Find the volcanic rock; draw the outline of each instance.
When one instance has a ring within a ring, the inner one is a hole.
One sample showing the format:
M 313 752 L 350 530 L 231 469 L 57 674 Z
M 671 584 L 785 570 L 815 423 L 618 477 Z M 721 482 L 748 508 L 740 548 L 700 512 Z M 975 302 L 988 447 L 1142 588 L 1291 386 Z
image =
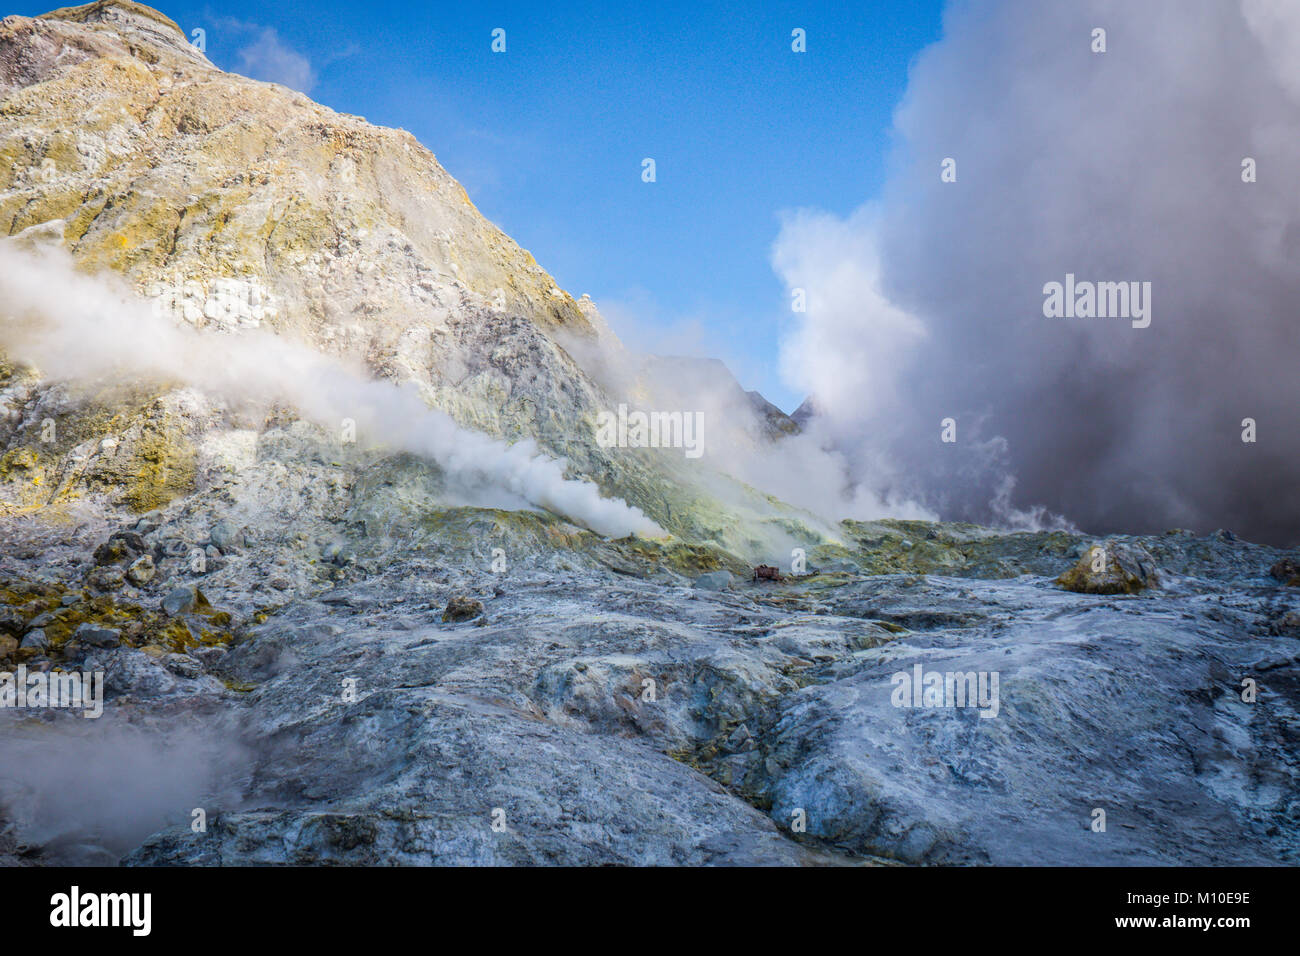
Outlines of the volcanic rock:
M 1109 541 L 1104 544 L 1091 546 L 1073 567 L 1057 578 L 1057 583 L 1068 591 L 1092 594 L 1134 594 L 1146 589 L 1160 586 L 1155 561 L 1149 553 L 1138 547 Z
M 1270 575 L 1285 585 L 1293 587 L 1300 587 L 1300 561 L 1288 556 L 1277 561 L 1270 569 Z
M 454 596 L 448 603 L 441 618 L 444 623 L 456 623 L 470 620 L 484 613 L 485 608 L 481 601 L 463 596 Z

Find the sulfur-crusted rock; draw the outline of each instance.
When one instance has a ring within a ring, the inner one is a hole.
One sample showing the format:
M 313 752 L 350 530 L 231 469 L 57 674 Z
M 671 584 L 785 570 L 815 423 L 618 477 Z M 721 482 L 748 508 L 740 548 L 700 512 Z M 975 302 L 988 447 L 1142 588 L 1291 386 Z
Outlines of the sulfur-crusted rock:
M 1155 559 L 1145 550 L 1137 546 L 1108 540 L 1103 544 L 1091 546 L 1073 567 L 1057 578 L 1057 583 L 1066 590 L 1092 594 L 1133 594 L 1159 585 Z
M 1270 569 L 1270 575 L 1287 586 L 1300 587 L 1300 562 L 1292 557 L 1286 557 L 1277 561 Z
M 112 565 L 133 560 L 146 550 L 143 540 L 136 532 L 117 532 L 106 541 L 95 549 L 94 558 L 96 565 Z
M 154 559 L 149 555 L 142 555 L 132 563 L 126 573 L 126 577 L 130 582 L 138 587 L 146 586 L 154 579 L 156 572 Z
M 116 590 L 122 587 L 126 579 L 126 574 L 120 567 L 109 566 L 96 568 L 87 575 L 87 584 L 93 589 L 103 592 Z
M 483 614 L 485 609 L 481 601 L 463 596 L 454 596 L 448 603 L 442 615 L 442 621 L 446 623 L 455 623 L 470 620 Z

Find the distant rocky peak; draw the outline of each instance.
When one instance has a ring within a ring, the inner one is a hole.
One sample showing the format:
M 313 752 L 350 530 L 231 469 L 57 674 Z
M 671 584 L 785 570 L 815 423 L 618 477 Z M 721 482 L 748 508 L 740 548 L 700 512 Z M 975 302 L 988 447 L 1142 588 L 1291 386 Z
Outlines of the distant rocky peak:
M 200 61 L 208 62 L 202 52 L 192 44 L 181 27 L 161 12 L 150 7 L 127 0 L 98 0 L 94 3 L 54 10 L 37 18 L 43 20 L 57 20 L 102 26 L 123 35 L 133 35 L 154 45 L 167 48 Z

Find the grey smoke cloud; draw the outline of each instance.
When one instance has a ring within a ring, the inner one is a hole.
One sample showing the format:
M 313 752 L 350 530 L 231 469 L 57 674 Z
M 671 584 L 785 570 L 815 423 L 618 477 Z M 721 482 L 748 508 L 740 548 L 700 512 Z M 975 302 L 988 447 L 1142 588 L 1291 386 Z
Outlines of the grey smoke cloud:
M 1002 0 L 950 4 L 943 38 L 917 58 L 896 117 L 891 173 L 879 201 L 845 218 L 808 210 L 789 216 L 773 249 L 773 266 L 789 286 L 806 288 L 810 308 L 782 350 L 785 377 L 810 392 L 859 480 L 913 496 L 951 518 L 1041 525 L 1049 513 L 1025 522 L 1030 505 L 1063 515 L 1090 532 L 1230 528 L 1250 538 L 1287 545 L 1300 539 L 1300 448 L 1294 420 L 1300 397 L 1300 333 L 1294 311 L 1300 289 L 1300 192 L 1294 188 L 1300 148 L 1300 5 L 1279 0 L 1083 0 L 1068 4 Z M 1150 326 L 1142 329 L 1125 319 L 1045 317 L 1043 287 L 1068 275 L 1094 282 L 1150 282 Z M 957 420 L 958 442 L 940 442 L 940 421 Z M 1257 421 L 1258 442 L 1241 442 L 1244 418 Z M 957 182 L 940 182 L 941 162 L 956 160 Z M 1106 53 L 1092 53 L 1093 29 L 1106 29 Z M 1242 182 L 1242 161 L 1255 160 L 1257 182 Z

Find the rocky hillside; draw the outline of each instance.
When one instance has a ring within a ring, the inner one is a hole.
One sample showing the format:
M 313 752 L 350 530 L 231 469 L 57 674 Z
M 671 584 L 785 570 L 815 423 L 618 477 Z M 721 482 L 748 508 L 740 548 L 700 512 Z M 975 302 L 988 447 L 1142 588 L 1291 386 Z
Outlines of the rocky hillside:
M 598 373 L 605 347 L 619 347 L 590 301 L 576 302 L 530 255 L 479 214 L 459 185 L 412 135 L 334 112 L 289 89 L 222 72 L 187 42 L 180 28 L 158 12 L 130 2 L 99 2 L 35 18 L 8 17 L 0 28 L 0 231 L 27 247 L 61 246 L 83 270 L 122 276 L 161 313 L 206 334 L 237 335 L 264 329 L 361 368 L 377 379 L 415 387 L 424 400 L 471 430 L 511 442 L 532 439 L 545 454 L 566 460 L 569 473 L 640 509 L 669 532 L 743 551 L 761 548 L 772 502 L 725 478 L 725 498 L 701 491 L 700 470 L 658 450 L 602 448 L 594 438 L 597 415 L 640 391 L 637 380 L 598 383 L 570 354 L 583 352 Z M 0 386 L 11 409 L 0 470 L 10 500 L 43 507 L 98 493 L 143 512 L 203 489 L 212 446 L 243 443 L 266 423 L 241 421 L 159 382 L 130 394 L 49 394 L 37 369 L 16 368 L 0 359 Z M 115 448 L 112 464 L 82 452 L 107 440 Z M 37 425 L 55 420 L 55 440 L 40 441 Z M 672 408 L 700 407 L 679 388 Z M 716 428 L 737 427 L 719 415 Z

